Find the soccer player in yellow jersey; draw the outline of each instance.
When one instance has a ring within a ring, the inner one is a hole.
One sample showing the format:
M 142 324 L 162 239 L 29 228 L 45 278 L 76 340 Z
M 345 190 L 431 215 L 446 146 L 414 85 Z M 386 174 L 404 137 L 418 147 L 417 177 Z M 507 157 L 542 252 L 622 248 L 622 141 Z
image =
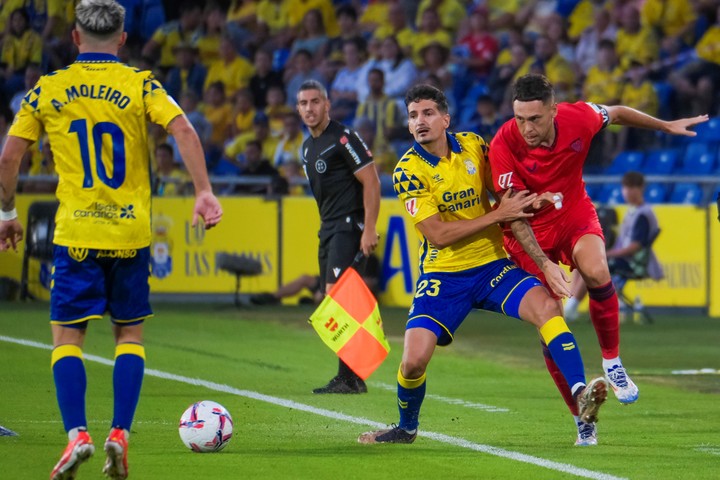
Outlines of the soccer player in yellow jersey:
M 420 274 L 406 327 L 404 351 L 398 375 L 399 426 L 365 433 L 358 438 L 359 443 L 412 443 L 417 435 L 419 411 L 425 395 L 426 368 L 437 346 L 446 346 L 453 341 L 455 331 L 474 307 L 527 321 L 536 326 L 572 389 L 584 421 L 594 422 L 607 394 L 607 382 L 600 377 L 586 385 L 582 360 L 574 338 L 563 319 L 560 307 L 550 296 L 537 278 L 525 272 L 508 260 L 503 248 L 502 232 L 497 223 L 533 216 L 526 209 L 540 207 L 553 202 L 553 194 L 548 192 L 539 195 L 521 191 L 502 199 L 495 210 L 491 207 L 486 188 L 493 186 L 485 142 L 475 133 L 447 133 L 450 121 L 447 99 L 441 91 L 429 85 L 417 85 L 406 94 L 409 129 L 416 141 L 399 162 L 394 172 L 395 189 L 420 238 Z M 591 445 L 593 439 L 578 439 L 578 445 Z
M 126 479 L 128 436 L 139 397 L 144 372 L 143 321 L 152 315 L 149 300 L 149 247 L 151 240 L 151 193 L 147 140 L 147 121 L 162 125 L 175 139 L 195 187 L 194 226 L 201 217 L 207 229 L 221 221 L 222 209 L 210 187 L 201 143 L 187 118 L 150 72 L 137 70 L 119 62 L 116 54 L 127 38 L 123 28 L 125 9 L 113 0 L 83 0 L 76 6 L 76 27 L 71 36 L 81 53 L 73 64 L 42 77 L 27 94 L 11 128 L 0 159 L 0 251 L 16 247 L 23 234 L 14 206 L 19 164 L 28 146 L 39 139 L 42 130 L 47 132 L 60 180 L 56 194 L 60 203 L 56 219 L 53 279 L 51 294 L 51 324 L 54 348 L 51 361 L 60 411 L 70 442 L 50 475 L 51 480 L 74 479 L 79 466 L 95 452 L 88 430 L 85 409 L 86 376 L 81 353 L 88 321 L 110 313 L 116 344 L 113 376 L 114 412 L 110 433 L 104 445 L 107 458 L 103 472 L 112 479 Z

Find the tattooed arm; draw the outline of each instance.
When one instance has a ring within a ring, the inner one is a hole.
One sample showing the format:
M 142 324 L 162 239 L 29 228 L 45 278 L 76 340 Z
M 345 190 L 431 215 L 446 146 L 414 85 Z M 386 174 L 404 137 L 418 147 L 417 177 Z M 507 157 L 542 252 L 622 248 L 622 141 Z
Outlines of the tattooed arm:
M 540 247 L 529 223 L 524 219 L 519 219 L 512 222 L 510 226 L 514 236 L 528 255 L 536 264 L 545 276 L 547 283 L 556 295 L 562 298 L 571 296 L 569 288 L 570 281 L 565 272 L 560 266 L 551 261 Z

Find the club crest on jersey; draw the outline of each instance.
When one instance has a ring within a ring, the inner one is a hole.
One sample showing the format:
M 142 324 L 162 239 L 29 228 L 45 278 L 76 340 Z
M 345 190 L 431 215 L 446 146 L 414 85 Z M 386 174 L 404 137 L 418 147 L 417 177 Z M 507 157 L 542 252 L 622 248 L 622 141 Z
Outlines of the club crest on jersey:
M 467 159 L 465 161 L 464 159 L 464 164 L 469 175 L 475 175 L 477 172 L 477 170 L 473 164 L 471 160 Z
M 405 207 L 408 213 L 414 218 L 418 211 L 417 203 L 417 199 L 415 198 L 411 198 L 405 201 Z
M 81 262 L 85 260 L 88 254 L 88 249 L 79 247 L 68 247 L 68 253 L 71 258 L 78 262 Z
M 499 175 L 498 180 L 498 185 L 503 189 L 507 189 L 513 186 L 512 177 L 513 172 L 510 172 Z
M 327 169 L 327 165 L 325 161 L 321 159 L 320 159 L 316 161 L 315 166 L 316 171 L 320 174 L 324 173 Z
M 581 152 L 583 148 L 583 144 L 582 139 L 579 138 L 574 141 L 573 141 L 571 145 L 571 149 L 576 152 Z
M 348 143 L 348 137 L 344 135 L 340 138 L 340 142 L 343 146 L 344 145 Z

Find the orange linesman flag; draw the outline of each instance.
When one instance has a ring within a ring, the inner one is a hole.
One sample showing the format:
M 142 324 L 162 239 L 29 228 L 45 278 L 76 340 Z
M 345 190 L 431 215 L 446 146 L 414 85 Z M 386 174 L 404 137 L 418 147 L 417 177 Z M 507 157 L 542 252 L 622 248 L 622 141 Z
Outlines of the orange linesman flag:
M 321 338 L 354 372 L 364 380 L 369 377 L 388 355 L 390 348 L 383 331 L 382 322 L 377 302 L 360 275 L 350 266 L 341 276 L 310 318 L 310 322 Z

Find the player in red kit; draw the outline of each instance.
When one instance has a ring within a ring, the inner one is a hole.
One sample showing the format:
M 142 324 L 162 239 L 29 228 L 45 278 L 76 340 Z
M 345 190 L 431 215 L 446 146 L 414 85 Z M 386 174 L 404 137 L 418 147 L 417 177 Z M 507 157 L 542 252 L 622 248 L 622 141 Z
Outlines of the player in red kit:
M 514 118 L 503 125 L 491 142 L 490 157 L 494 186 L 499 195 L 515 191 L 545 192 L 533 217 L 517 220 L 504 227 L 504 244 L 509 255 L 523 269 L 538 276 L 558 299 L 570 296 L 569 278 L 556 262 L 561 262 L 579 271 L 588 286 L 591 319 L 601 347 L 604 372 L 618 400 L 624 404 L 634 403 L 639 397 L 638 388 L 629 377 L 619 357 L 618 299 L 608 269 L 603 235 L 595 208 L 586 193 L 582 170 L 593 136 L 610 123 L 656 130 L 675 135 L 696 136 L 687 128 L 708 120 L 707 115 L 666 122 L 625 106 L 605 106 L 582 102 L 556 104 L 553 86 L 543 75 L 529 74 L 518 79 L 513 88 Z M 548 352 L 547 346 L 543 345 L 547 367 L 575 418 L 578 428 L 578 445 L 593 445 L 597 443 L 595 425 L 580 422 L 568 386 Z

